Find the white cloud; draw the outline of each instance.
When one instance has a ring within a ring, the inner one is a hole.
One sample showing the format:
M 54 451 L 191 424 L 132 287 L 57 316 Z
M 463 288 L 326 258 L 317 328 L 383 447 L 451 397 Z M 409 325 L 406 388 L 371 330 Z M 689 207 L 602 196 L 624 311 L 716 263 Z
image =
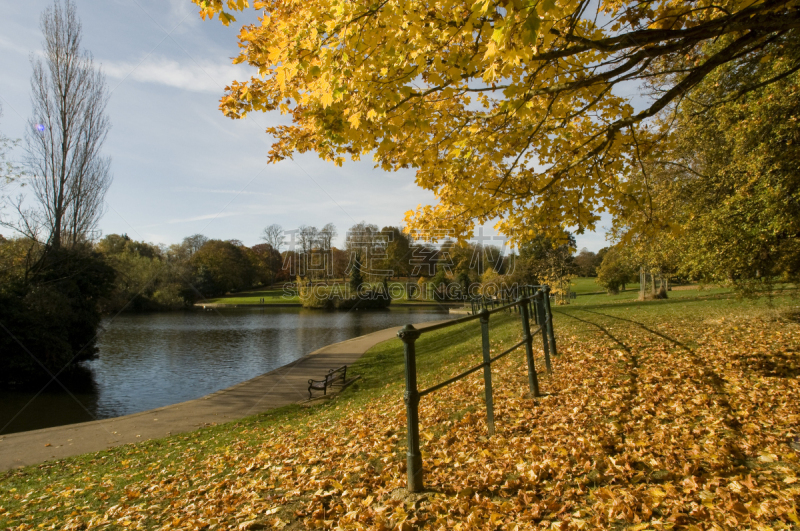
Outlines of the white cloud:
M 16 43 L 11 40 L 6 39 L 0 36 L 0 48 L 12 51 L 22 55 L 27 55 L 33 53 L 38 56 L 43 56 L 42 52 L 39 50 L 32 51 Z
M 111 78 L 122 80 L 132 80 L 145 83 L 153 83 L 195 92 L 204 92 L 221 93 L 234 79 L 249 79 L 250 74 L 248 67 L 239 65 L 214 63 L 200 63 L 187 59 L 184 63 L 162 57 L 149 56 L 139 63 L 132 62 L 102 61 L 103 71 Z
M 228 217 L 240 215 L 240 213 L 228 212 L 230 213 L 224 213 L 220 212 L 222 213 L 209 214 L 187 218 L 169 220 L 169 224 L 209 220 Z

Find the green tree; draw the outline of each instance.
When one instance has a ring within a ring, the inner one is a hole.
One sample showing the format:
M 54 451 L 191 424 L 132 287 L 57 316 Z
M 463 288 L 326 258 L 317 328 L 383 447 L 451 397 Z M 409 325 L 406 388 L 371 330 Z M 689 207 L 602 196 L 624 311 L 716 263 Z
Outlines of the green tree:
M 56 374 L 62 379 L 81 372 L 77 362 L 96 356 L 96 332 L 102 318 L 97 301 L 110 293 L 115 273 L 102 256 L 87 245 L 77 245 L 55 249 L 27 239 L 0 240 L 0 265 L 2 280 L 0 284 L 0 322 L 5 330 L 0 336 L 0 381 L 9 384 L 25 385 L 46 383 Z
M 276 277 L 281 269 L 282 261 L 280 253 L 268 243 L 258 244 L 250 248 L 251 258 L 255 272 L 255 282 L 264 285 L 272 285 L 275 281 Z
M 255 269 L 245 247 L 238 245 L 229 241 L 209 240 L 191 256 L 191 262 L 195 275 L 194 285 L 203 296 L 208 297 L 222 295 L 229 292 L 239 291 L 253 286 L 256 276 Z
M 630 260 L 622 247 L 617 245 L 609 248 L 604 254 L 602 262 L 600 266 L 597 270 L 597 275 L 596 282 L 608 291 L 609 294 L 617 294 L 623 285 L 633 281 L 636 277 L 638 269 L 631 265 Z
M 357 294 L 364 283 L 364 278 L 362 272 L 362 256 L 360 252 L 356 251 L 354 253 L 354 260 L 350 276 L 350 287 L 352 294 Z
M 411 261 L 412 255 L 411 242 L 407 234 L 400 227 L 394 227 L 389 226 L 381 228 L 381 233 L 387 241 L 385 252 L 385 259 L 383 260 L 382 269 L 393 272 L 393 277 L 406 277 L 410 275 L 411 271 Z
M 178 269 L 176 262 L 157 246 L 143 242 L 131 240 L 127 235 L 111 234 L 99 241 L 95 247 L 105 258 L 108 263 L 116 272 L 114 287 L 108 297 L 103 300 L 104 311 L 147 311 L 179 308 L 185 306 L 182 294 L 185 288 L 185 269 Z
M 615 222 L 618 238 L 632 246 L 650 269 L 675 271 L 698 280 L 729 283 L 746 293 L 779 280 L 797 280 L 800 273 L 800 96 L 800 77 L 797 72 L 786 75 L 784 68 L 800 56 L 798 37 L 792 33 L 775 39 L 743 67 L 723 66 L 712 73 L 696 88 L 670 123 L 668 141 L 651 146 L 643 145 L 640 167 L 629 176 L 627 209 Z M 743 83 L 757 88 L 744 92 L 736 89 Z M 724 39 L 709 48 L 709 53 L 726 44 Z
M 450 282 L 450 279 L 444 269 L 438 269 L 435 275 L 430 279 L 429 284 L 433 292 L 434 299 L 437 300 L 442 301 L 447 299 L 448 293 L 447 289 Z
M 576 274 L 582 277 L 595 277 L 597 274 L 596 270 L 601 263 L 601 258 L 599 261 L 597 254 L 585 248 L 583 248 L 575 258 Z
M 520 246 L 519 257 L 515 263 L 515 272 L 514 277 L 516 281 L 528 284 L 548 284 L 553 292 L 566 297 L 570 289 L 571 281 L 576 271 L 576 267 L 573 254 L 576 245 L 574 235 L 562 230 L 561 236 L 556 240 L 543 234 L 539 234 Z

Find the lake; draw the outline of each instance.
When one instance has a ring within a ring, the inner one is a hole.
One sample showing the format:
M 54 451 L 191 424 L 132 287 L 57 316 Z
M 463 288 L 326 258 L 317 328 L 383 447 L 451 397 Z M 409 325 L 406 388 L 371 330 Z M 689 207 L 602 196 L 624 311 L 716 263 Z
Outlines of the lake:
M 79 392 L 66 392 L 56 383 L 39 392 L 0 392 L 0 434 L 16 432 L 126 415 L 197 398 L 257 376 L 291 362 L 323 346 L 394 326 L 450 318 L 449 312 L 431 308 L 395 308 L 385 311 L 328 312 L 292 308 L 255 308 L 140 314 L 123 314 L 105 321 L 98 341 L 99 355 L 97 359 L 82 363 L 92 374 L 93 385 Z

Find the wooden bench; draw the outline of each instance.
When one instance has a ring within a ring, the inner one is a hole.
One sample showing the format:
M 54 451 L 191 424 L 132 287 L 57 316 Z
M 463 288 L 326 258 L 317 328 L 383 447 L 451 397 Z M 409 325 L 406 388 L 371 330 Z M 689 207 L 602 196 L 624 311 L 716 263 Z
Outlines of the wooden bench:
M 327 395 L 327 388 L 333 385 L 336 381 L 341 380 L 341 385 L 344 385 L 346 378 L 346 373 L 347 365 L 341 367 L 329 370 L 328 372 L 323 380 L 317 380 L 309 379 L 308 382 L 309 399 L 312 399 L 312 390 L 322 390 L 324 395 Z

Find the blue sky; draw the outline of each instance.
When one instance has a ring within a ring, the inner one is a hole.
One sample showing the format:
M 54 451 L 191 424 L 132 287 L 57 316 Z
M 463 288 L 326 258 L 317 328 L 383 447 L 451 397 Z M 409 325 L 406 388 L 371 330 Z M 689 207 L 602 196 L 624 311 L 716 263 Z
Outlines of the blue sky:
M 271 139 L 264 130 L 287 119 L 277 114 L 252 115 L 244 120 L 229 120 L 218 111 L 218 101 L 229 81 L 249 78 L 251 71 L 247 65 L 232 65 L 230 58 L 236 54 L 238 29 L 242 22 L 255 22 L 253 11 L 226 29 L 217 21 L 201 21 L 195 5 L 188 0 L 76 0 L 83 27 L 83 44 L 105 71 L 111 95 L 108 110 L 112 127 L 103 152 L 112 158 L 114 181 L 106 198 L 108 210 L 99 225 L 104 234 L 126 233 L 133 238 L 158 243 L 179 243 L 183 237 L 200 232 L 211 238 L 242 240 L 247 245 L 257 244 L 262 228 L 275 222 L 290 230 L 304 224 L 320 226 L 332 221 L 338 228 L 340 242 L 347 228 L 362 220 L 381 226 L 402 224 L 405 211 L 434 201 L 433 194 L 415 186 L 413 169 L 392 173 L 373 168 L 370 160 L 347 162 L 340 168 L 309 153 L 269 166 L 266 161 Z M 51 0 L 28 0 L 5 5 L 0 25 L 0 104 L 3 110 L 0 132 L 11 138 L 23 138 L 30 109 L 30 55 L 41 49 L 40 14 Z M 597 233 L 577 235 L 578 247 L 595 251 L 607 245 L 602 228 Z M 605 217 L 601 225 L 611 224 Z

